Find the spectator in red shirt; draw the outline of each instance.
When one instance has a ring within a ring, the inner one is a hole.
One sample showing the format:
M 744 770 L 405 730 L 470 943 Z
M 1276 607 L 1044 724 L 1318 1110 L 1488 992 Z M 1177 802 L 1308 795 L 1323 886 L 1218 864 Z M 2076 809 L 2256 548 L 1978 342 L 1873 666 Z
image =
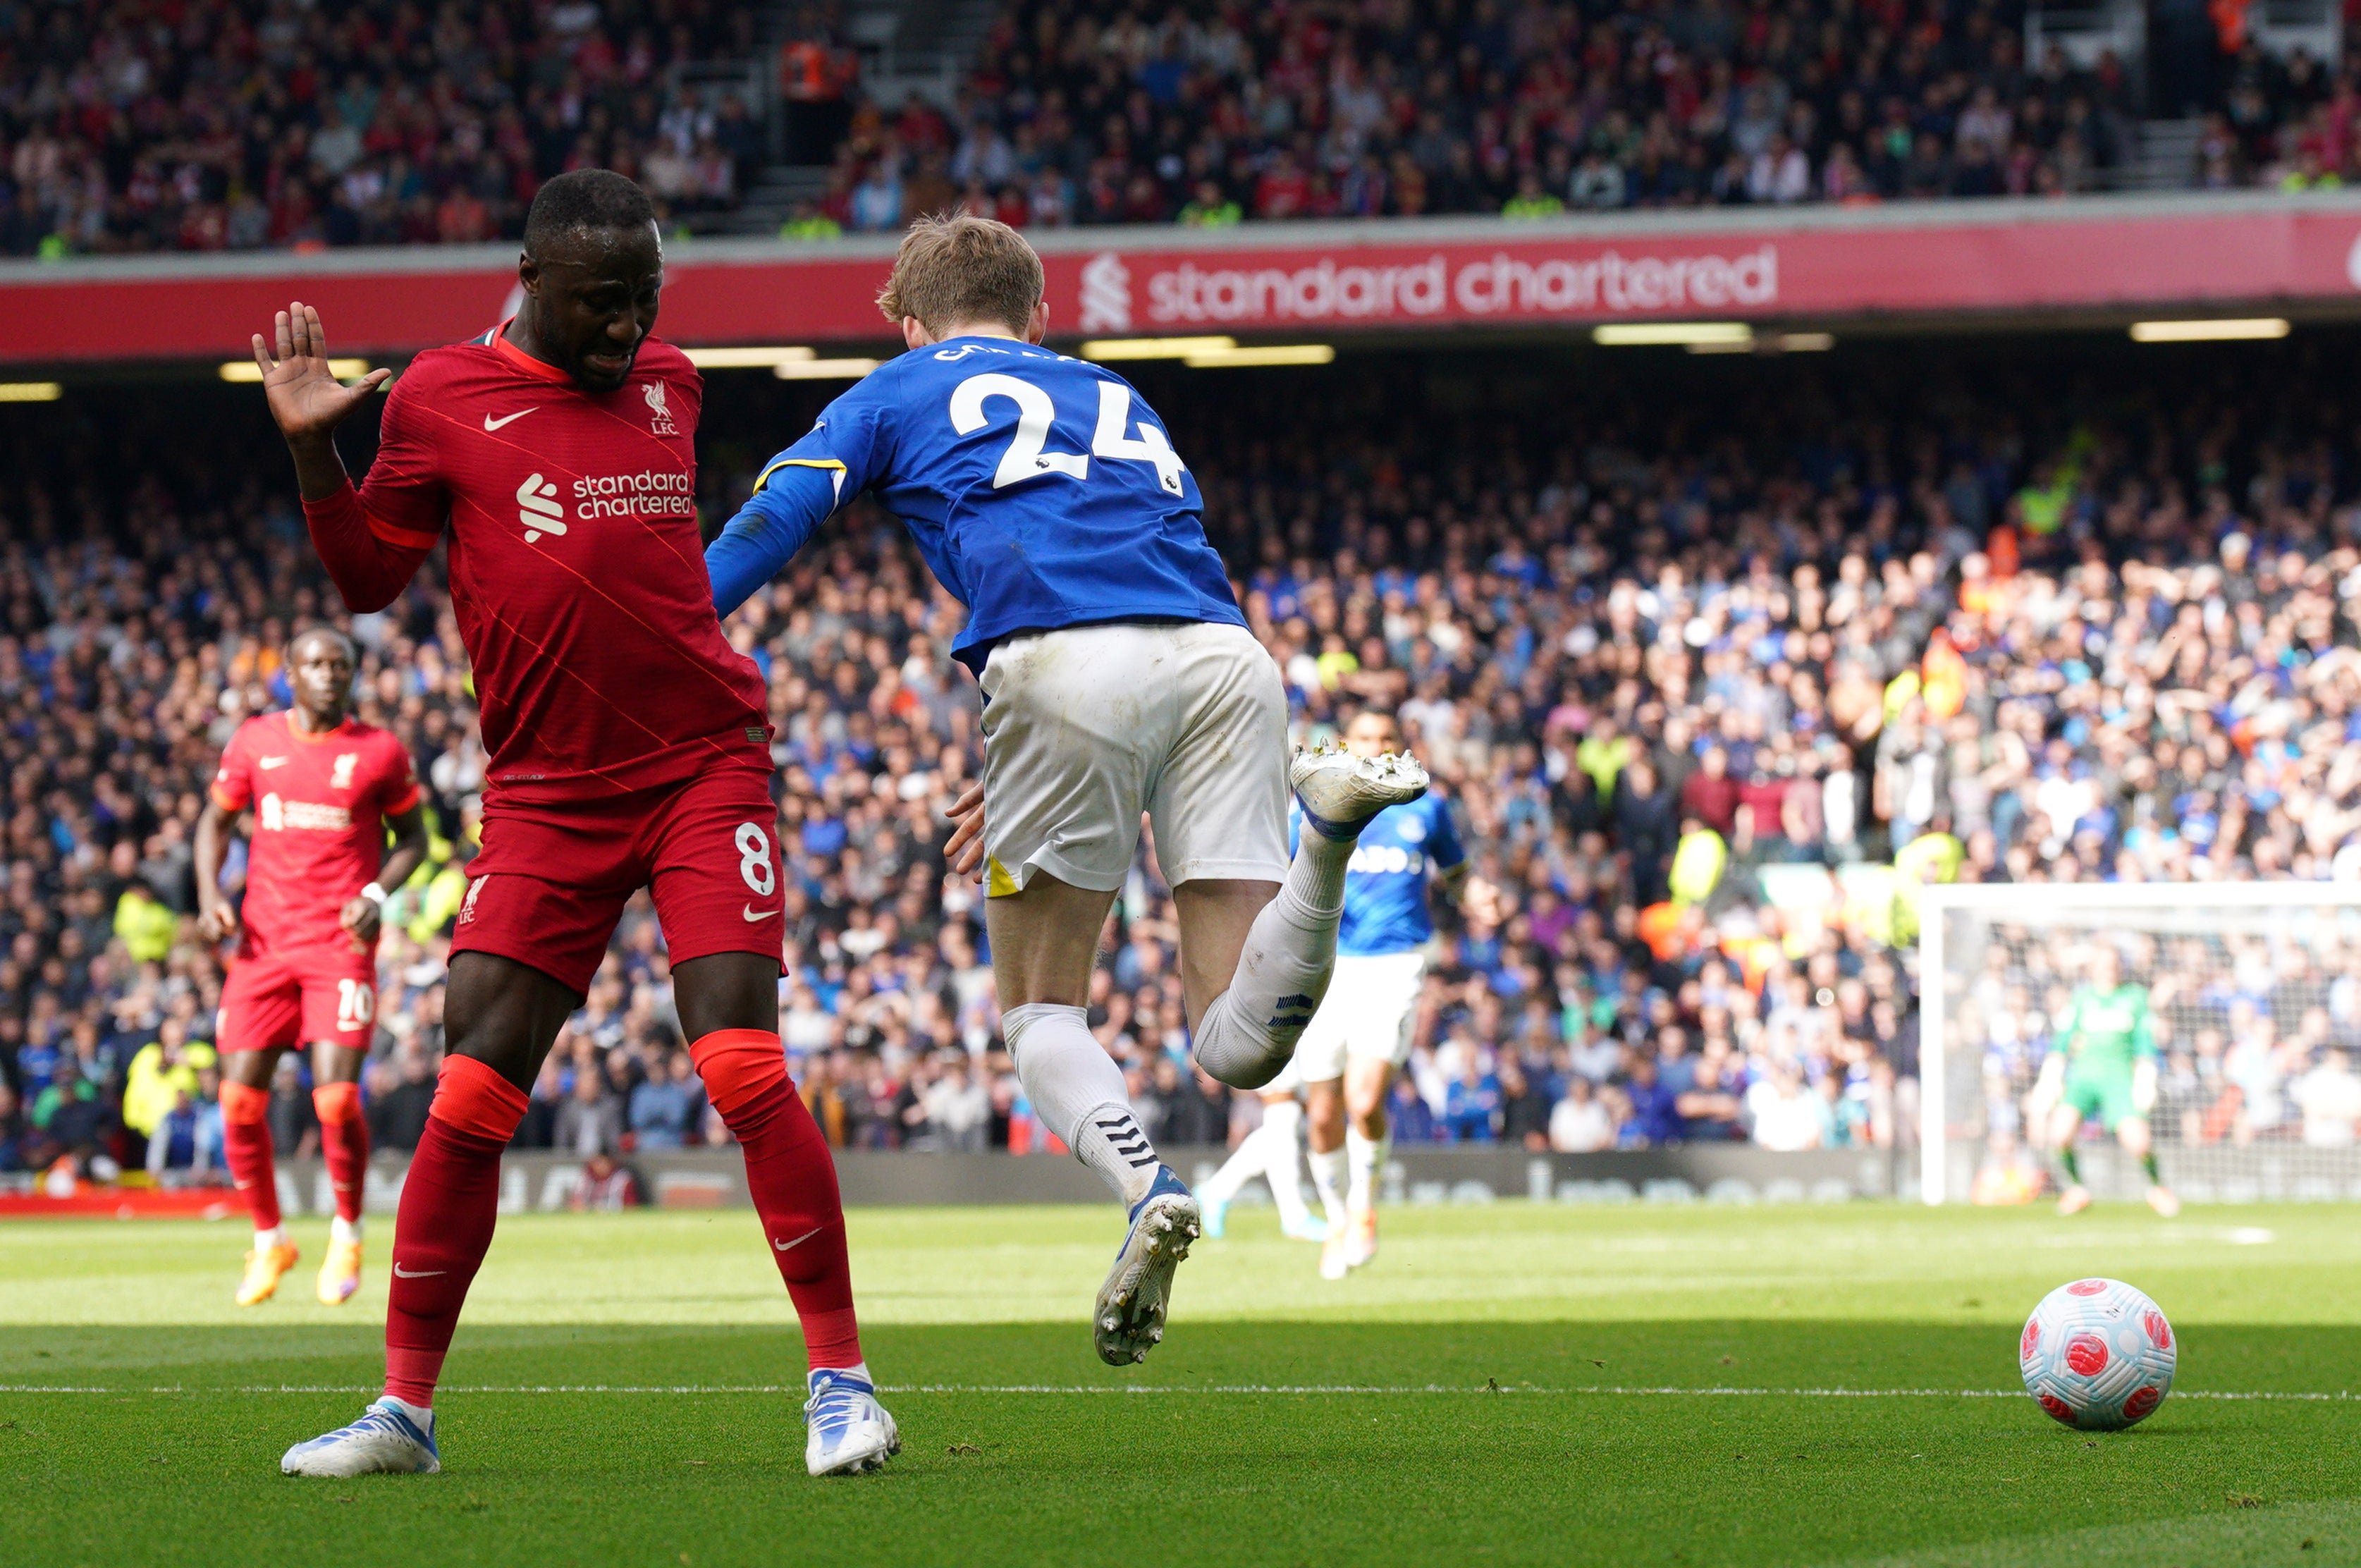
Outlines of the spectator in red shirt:
M 1729 775 L 1729 753 L 1717 744 L 1706 750 L 1698 771 L 1691 775 L 1679 793 L 1682 814 L 1695 816 L 1725 839 L 1735 837 L 1741 786 Z
M 1748 780 L 1738 786 L 1732 847 L 1739 859 L 1755 861 L 1775 861 L 1789 859 L 1790 850 L 1784 833 L 1783 809 L 1792 779 L 1774 774 L 1770 749 L 1758 747 Z M 1788 769 L 1792 775 L 1792 760 L 1782 758 Z

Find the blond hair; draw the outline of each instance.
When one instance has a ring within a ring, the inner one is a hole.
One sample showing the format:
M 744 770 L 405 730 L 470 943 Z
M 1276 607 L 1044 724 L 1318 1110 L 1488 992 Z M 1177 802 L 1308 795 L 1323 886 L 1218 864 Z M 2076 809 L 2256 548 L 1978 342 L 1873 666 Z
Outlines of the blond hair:
M 890 322 L 915 316 L 932 334 L 964 323 L 994 323 L 1023 335 L 1045 293 L 1044 269 L 1037 253 L 1015 229 L 995 220 L 963 214 L 924 217 L 914 223 L 900 243 L 889 280 L 877 298 L 878 308 Z

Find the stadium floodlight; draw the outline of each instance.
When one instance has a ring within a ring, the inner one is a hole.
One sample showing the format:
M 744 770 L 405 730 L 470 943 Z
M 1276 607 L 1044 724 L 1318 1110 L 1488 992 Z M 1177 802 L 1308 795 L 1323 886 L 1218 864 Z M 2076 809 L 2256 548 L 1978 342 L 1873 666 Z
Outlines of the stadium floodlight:
M 818 356 L 812 347 L 797 345 L 773 345 L 769 346 L 732 346 L 690 348 L 684 351 L 690 363 L 700 370 L 717 368 L 774 368 L 784 364 L 813 362 Z
M 881 362 L 875 358 L 859 357 L 811 358 L 778 362 L 773 367 L 774 374 L 778 379 L 837 379 L 858 380 L 876 369 Z
M 1081 356 L 1095 361 L 1158 359 L 1186 359 L 1192 356 L 1230 351 L 1237 347 L 1235 337 L 1220 335 L 1103 340 L 1087 341 L 1081 345 Z
M 1594 328 L 1592 340 L 1601 346 L 1686 345 L 1708 343 L 1752 345 L 1753 329 L 1743 322 L 1644 322 L 1603 323 Z
M 0 382 L 0 403 L 14 402 L 45 402 L 58 400 L 62 396 L 62 385 L 55 381 L 28 381 L 25 382 Z
M 1336 355 L 1333 346 L 1325 345 L 1296 345 L 1234 347 L 1188 355 L 1183 362 L 1187 367 L 1196 368 L 1325 365 L 1333 362 Z
M 2270 340 L 2287 337 L 2291 330 L 2290 322 L 2283 318 L 2237 318 L 2136 322 L 2129 326 L 2132 340 L 2142 343 L 2175 343 L 2221 341 Z
M 264 372 L 251 358 L 220 363 L 218 369 L 219 378 L 225 382 L 239 383 L 260 383 L 264 378 Z M 362 358 L 332 358 L 327 362 L 331 374 L 341 381 L 351 381 L 367 375 L 373 367 L 368 360 Z
M 1685 351 L 1696 355 L 1818 352 L 1831 349 L 1835 343 L 1834 334 L 1824 332 L 1806 332 L 1688 342 Z
M 2091 883 L 1930 885 L 1918 889 L 1920 1022 L 1919 1195 L 1927 1203 L 2026 1201 L 2034 1173 L 2048 1162 L 2025 1124 L 2026 1102 L 2040 1080 L 2041 1058 L 2026 1047 L 2044 1035 L 2053 1002 L 2082 982 L 2099 947 L 2115 948 L 2125 982 L 2146 986 L 2163 1069 L 2151 1121 L 2165 1186 L 2194 1201 L 2361 1198 L 2337 1149 L 2318 1149 L 2271 1135 L 2296 1124 L 2290 1106 L 2253 1104 L 2222 1087 L 2236 1080 L 2238 1057 L 2257 1054 L 2275 1061 L 2279 1031 L 2294 1036 L 2301 1014 L 2337 1007 L 2361 946 L 2361 883 L 2276 881 L 2237 883 Z M 2102 1196 L 2137 1197 L 2145 1180 L 2109 1139 L 2080 1144 L 2085 1182 Z M 2270 996 L 2257 1010 L 2242 998 L 2258 989 Z

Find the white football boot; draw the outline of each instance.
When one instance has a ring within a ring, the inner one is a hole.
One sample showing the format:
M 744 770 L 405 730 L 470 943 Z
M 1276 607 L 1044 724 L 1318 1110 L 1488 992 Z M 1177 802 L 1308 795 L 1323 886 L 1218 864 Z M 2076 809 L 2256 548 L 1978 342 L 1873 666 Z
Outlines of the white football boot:
M 1111 1271 L 1097 1296 L 1093 1315 L 1093 1343 L 1102 1360 L 1115 1366 L 1142 1362 L 1163 1334 L 1172 1276 L 1202 1230 L 1198 1201 L 1168 1167 L 1160 1167 L 1151 1190 L 1131 1211 L 1129 1229 Z
M 414 1407 L 388 1396 L 372 1402 L 356 1422 L 292 1447 L 281 1457 L 281 1474 L 322 1478 L 344 1478 L 374 1474 L 434 1474 L 440 1470 L 432 1410 Z
M 1385 808 L 1414 800 L 1425 794 L 1430 782 L 1423 767 L 1409 754 L 1390 752 L 1368 759 L 1332 744 L 1295 752 L 1290 762 L 1290 784 L 1311 823 L 1328 839 L 1355 839 L 1363 826 Z
M 807 1466 L 811 1476 L 857 1474 L 880 1468 L 901 1449 L 896 1425 L 876 1398 L 873 1383 L 855 1370 L 817 1369 L 808 1374 L 809 1397 L 804 1407 L 808 1427 Z

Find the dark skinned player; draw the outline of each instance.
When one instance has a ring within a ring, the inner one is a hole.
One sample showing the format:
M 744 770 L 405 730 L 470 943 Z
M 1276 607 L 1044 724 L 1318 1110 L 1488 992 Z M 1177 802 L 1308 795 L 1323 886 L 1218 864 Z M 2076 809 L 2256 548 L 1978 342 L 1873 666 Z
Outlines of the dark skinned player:
M 676 1007 L 708 1095 L 744 1150 L 749 1186 L 803 1327 L 810 1366 L 807 1467 L 818 1475 L 873 1468 L 899 1447 L 861 1355 L 835 1169 L 825 1143 L 785 1074 L 775 1009 L 783 942 L 765 687 L 752 662 L 730 647 L 714 611 L 696 516 L 694 434 L 703 386 L 684 355 L 653 336 L 664 267 L 652 205 L 634 183 L 608 170 L 575 170 L 546 182 L 527 214 L 517 314 L 475 341 L 420 355 L 388 396 L 375 464 L 356 491 L 334 444 L 335 428 L 387 378 L 380 370 L 346 388 L 334 378 L 319 312 L 296 302 L 254 345 L 270 411 L 289 443 L 314 547 L 350 609 L 371 612 L 394 601 L 436 543 L 445 543 L 453 607 L 473 668 L 488 762 L 480 853 L 455 925 L 445 1013 L 449 1054 L 399 1204 L 389 1300 L 387 1389 L 354 1424 L 289 1450 L 281 1469 L 307 1476 L 438 1470 L 433 1394 L 467 1290 L 494 1233 L 500 1159 L 557 1032 L 584 997 L 627 898 L 649 887 L 668 947 Z
M 244 1307 L 268 1300 L 298 1255 L 281 1223 L 267 1113 L 271 1078 L 285 1049 L 313 1047 L 313 1100 L 337 1212 L 316 1287 L 322 1303 L 339 1306 L 357 1290 L 361 1264 L 361 1201 L 369 1146 L 357 1086 L 374 1018 L 377 947 L 387 889 L 401 887 L 423 861 L 428 839 L 410 757 L 396 737 L 351 718 L 356 648 L 343 631 L 316 627 L 297 634 L 285 653 L 293 706 L 245 721 L 225 750 L 195 834 L 194 852 L 201 934 L 225 946 L 228 971 L 216 1027 L 226 1162 L 254 1219 L 256 1238 L 236 1300 Z M 251 816 L 244 910 L 232 907 L 218 885 L 228 839 L 241 817 Z

